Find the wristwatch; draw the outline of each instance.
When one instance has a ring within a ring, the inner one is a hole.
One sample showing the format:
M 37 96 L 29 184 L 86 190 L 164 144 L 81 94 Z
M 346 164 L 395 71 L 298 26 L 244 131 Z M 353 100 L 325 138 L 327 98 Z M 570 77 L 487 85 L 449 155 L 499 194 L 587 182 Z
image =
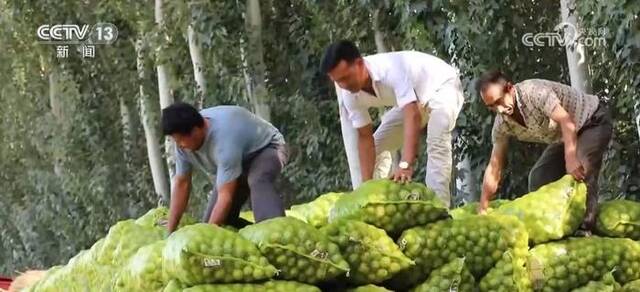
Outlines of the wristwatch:
M 405 170 L 410 168 L 410 166 L 411 166 L 409 162 L 405 161 L 400 161 L 398 165 L 399 168 Z

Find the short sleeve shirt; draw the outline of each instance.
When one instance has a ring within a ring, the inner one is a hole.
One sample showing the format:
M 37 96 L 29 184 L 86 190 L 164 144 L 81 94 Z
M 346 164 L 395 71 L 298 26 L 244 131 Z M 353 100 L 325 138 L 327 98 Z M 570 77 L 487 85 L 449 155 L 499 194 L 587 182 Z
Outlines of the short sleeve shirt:
M 569 86 L 560 83 L 539 79 L 529 79 L 515 85 L 517 105 L 524 118 L 525 128 L 510 117 L 499 114 L 495 117 L 492 133 L 492 139 L 494 143 L 499 139 L 512 136 L 521 141 L 547 144 L 559 142 L 561 138 L 561 130 L 558 124 L 550 118 L 557 105 L 561 105 L 571 116 L 578 130 L 584 125 L 598 108 L 599 100 L 597 96 L 583 93 Z
M 210 122 L 203 145 L 196 152 L 176 147 L 176 174 L 181 175 L 192 171 L 192 166 L 196 165 L 210 176 L 216 175 L 216 185 L 220 186 L 241 176 L 243 162 L 252 157 L 253 154 L 271 144 L 281 145 L 285 143 L 283 136 L 274 126 L 240 106 L 218 106 L 202 110 L 201 115 Z

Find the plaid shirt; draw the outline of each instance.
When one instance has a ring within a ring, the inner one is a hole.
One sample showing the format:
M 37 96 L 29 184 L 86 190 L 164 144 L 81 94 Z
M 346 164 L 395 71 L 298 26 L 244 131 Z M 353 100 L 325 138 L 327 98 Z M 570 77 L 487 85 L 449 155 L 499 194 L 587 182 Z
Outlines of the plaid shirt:
M 512 118 L 498 114 L 495 119 L 492 131 L 492 139 L 493 143 L 502 138 L 512 136 L 521 141 L 550 144 L 561 141 L 561 130 L 559 125 L 549 117 L 557 105 L 561 105 L 571 116 L 579 131 L 598 108 L 599 100 L 595 95 L 584 94 L 569 86 L 560 83 L 539 79 L 531 79 L 515 84 L 517 105 L 523 117 L 526 127 L 522 126 Z

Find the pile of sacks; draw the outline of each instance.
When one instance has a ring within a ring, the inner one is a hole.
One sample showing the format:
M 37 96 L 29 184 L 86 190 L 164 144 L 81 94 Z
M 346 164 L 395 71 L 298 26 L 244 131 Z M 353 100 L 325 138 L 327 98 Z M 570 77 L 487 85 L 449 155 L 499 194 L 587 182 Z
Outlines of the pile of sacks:
M 201 223 L 184 216 L 178 230 L 165 237 L 166 207 L 154 209 L 139 218 L 121 221 L 111 227 L 107 235 L 87 250 L 80 252 L 65 265 L 48 269 L 46 276 L 26 291 L 305 291 L 576 291 L 640 291 L 640 243 L 636 241 L 640 236 L 640 203 L 629 201 L 612 201 L 601 204 L 597 227 L 599 236 L 571 238 L 585 215 L 586 186 L 567 176 L 513 201 L 502 200 L 493 202 L 487 215 L 477 215 L 475 203 L 448 211 L 431 190 L 419 183 L 397 184 L 388 180 L 369 181 L 350 193 L 331 193 L 320 196 L 313 202 L 291 207 L 286 216 L 250 225 L 238 231 Z

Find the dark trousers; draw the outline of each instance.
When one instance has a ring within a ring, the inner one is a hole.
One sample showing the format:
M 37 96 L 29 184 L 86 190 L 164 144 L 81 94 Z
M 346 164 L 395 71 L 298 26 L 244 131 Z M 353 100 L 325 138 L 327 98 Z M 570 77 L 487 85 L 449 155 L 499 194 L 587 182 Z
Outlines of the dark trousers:
M 598 180 L 599 174 L 602 164 L 603 155 L 606 150 L 612 134 L 612 126 L 611 117 L 606 105 L 601 104 L 593 115 L 578 132 L 577 143 L 577 156 L 585 169 L 586 175 L 585 182 L 587 185 L 587 209 L 583 225 L 583 229 L 592 230 L 597 215 L 598 193 Z M 556 143 L 548 146 L 530 171 L 529 178 L 529 191 L 534 191 L 544 185 L 557 180 L 567 173 L 565 168 L 564 151 L 564 143 Z
M 284 146 L 278 145 L 270 145 L 254 154 L 250 159 L 243 163 L 243 172 L 237 180 L 238 184 L 232 202 L 232 206 L 226 219 L 225 224 L 238 228 L 242 228 L 250 223 L 245 220 L 238 217 L 242 206 L 247 200 L 250 197 L 255 220 L 257 222 L 276 217 L 284 216 L 284 208 L 282 199 L 275 188 L 275 182 L 286 162 L 286 152 Z M 210 196 L 209 201 L 202 218 L 203 222 L 208 222 L 217 199 L 217 191 L 215 187 Z

